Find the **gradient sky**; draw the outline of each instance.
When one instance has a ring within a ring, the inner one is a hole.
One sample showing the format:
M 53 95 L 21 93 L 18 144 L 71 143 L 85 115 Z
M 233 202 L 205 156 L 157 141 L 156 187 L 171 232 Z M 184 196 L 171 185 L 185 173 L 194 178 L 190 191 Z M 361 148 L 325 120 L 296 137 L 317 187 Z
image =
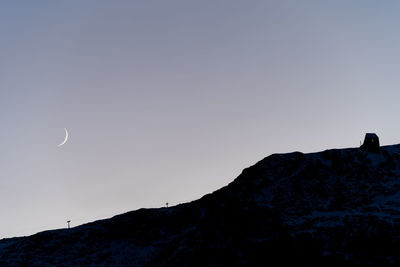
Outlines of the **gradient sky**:
M 1 1 L 0 6 L 0 117 L 1 124 L 0 153 L 0 199 L 1 205 L 0 238 L 30 234 L 47 229 L 66 227 L 69 219 L 72 226 L 143 207 L 158 207 L 196 199 L 229 183 L 245 168 L 271 154 L 296 151 L 309 152 L 327 149 L 358 146 L 365 132 L 377 132 L 383 144 L 400 143 L 399 105 L 400 93 L 400 3 L 396 1 L 281 1 L 153 0 L 139 1 L 38 1 L 22 1 Z M 63 139 L 65 126 L 71 137 L 65 146 L 58 148 Z

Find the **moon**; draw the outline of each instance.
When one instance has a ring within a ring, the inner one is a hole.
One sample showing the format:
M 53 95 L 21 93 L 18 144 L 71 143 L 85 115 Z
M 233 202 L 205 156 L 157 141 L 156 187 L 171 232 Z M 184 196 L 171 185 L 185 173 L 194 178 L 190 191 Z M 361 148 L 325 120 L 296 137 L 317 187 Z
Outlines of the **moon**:
M 66 128 L 64 128 L 65 130 L 65 137 L 64 141 L 57 146 L 58 147 L 60 147 L 64 145 L 68 140 L 69 136 L 68 132 Z

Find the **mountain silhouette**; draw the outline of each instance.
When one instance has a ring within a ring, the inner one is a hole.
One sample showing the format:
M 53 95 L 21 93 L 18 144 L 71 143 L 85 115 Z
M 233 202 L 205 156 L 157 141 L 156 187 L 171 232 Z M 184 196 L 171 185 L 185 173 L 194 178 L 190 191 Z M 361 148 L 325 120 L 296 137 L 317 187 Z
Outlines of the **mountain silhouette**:
M 271 155 L 251 167 L 247 168 L 230 184 L 195 201 L 167 208 L 141 209 L 69 229 L 46 231 L 31 236 L 0 240 L 0 266 L 201 266 L 326 266 L 371 265 L 400 265 L 400 145 L 383 146 L 374 152 L 358 148 L 336 149 L 315 153 L 304 154 L 299 152 Z

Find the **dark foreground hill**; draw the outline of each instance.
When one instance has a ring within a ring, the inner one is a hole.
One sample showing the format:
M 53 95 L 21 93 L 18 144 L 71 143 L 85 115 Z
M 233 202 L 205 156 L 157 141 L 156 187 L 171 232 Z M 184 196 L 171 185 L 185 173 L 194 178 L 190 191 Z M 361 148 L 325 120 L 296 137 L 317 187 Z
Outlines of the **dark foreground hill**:
M 308 154 L 296 153 L 271 155 L 246 170 L 229 185 L 196 201 L 168 208 L 152 209 L 142 209 L 70 229 L 47 231 L 27 237 L 0 240 L 0 266 L 205 266 L 283 266 L 289 264 L 297 266 L 345 266 L 357 264 L 388 265 L 400 265 L 400 145 L 381 147 L 378 153 L 367 152 L 358 148 L 334 150 Z

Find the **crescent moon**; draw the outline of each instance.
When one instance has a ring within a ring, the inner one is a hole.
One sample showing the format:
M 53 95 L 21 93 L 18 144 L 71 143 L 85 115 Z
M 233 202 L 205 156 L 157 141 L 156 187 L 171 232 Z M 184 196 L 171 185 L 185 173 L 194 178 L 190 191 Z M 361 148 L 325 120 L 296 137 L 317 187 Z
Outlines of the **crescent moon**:
M 67 141 L 69 137 L 69 136 L 68 132 L 66 128 L 63 129 L 65 129 L 65 133 L 66 135 L 64 141 L 57 146 L 58 147 L 60 147 L 64 145 Z

